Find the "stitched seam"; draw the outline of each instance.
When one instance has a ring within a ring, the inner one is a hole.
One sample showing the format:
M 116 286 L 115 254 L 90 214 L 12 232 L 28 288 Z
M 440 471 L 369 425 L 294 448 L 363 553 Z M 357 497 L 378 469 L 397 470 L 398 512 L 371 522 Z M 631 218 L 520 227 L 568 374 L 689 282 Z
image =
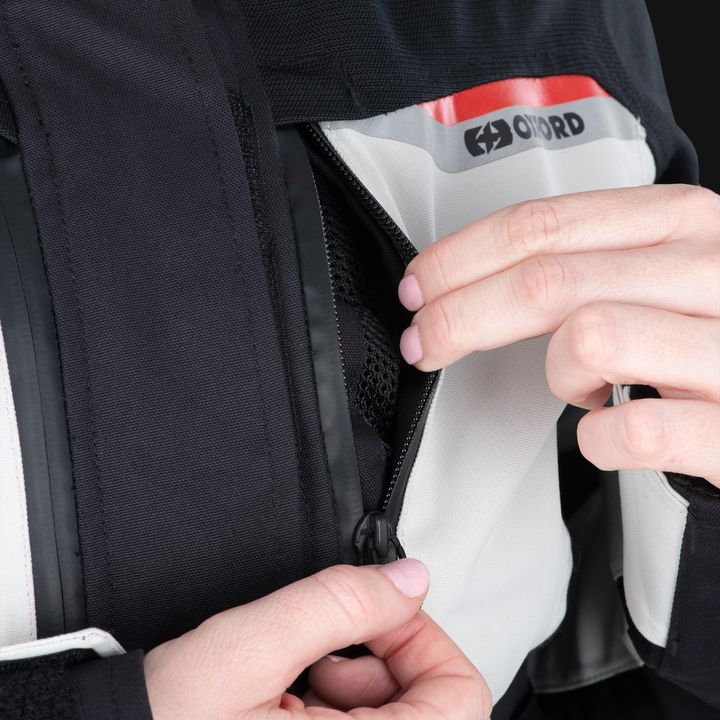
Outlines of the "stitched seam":
M 73 507 L 75 512 L 74 518 L 75 530 L 77 534 L 81 570 L 85 565 L 85 559 L 83 547 L 83 536 L 78 519 L 80 514 L 78 503 L 77 490 L 74 472 L 70 473 Z M 39 214 L 33 193 L 28 183 L 26 189 L 33 216 L 36 220 L 36 232 L 41 251 L 40 253 L 45 278 L 49 278 L 49 273 L 38 221 Z M 48 292 L 50 297 L 52 324 L 55 338 L 59 338 L 60 334 L 58 329 L 56 316 L 54 310 L 53 291 L 48 281 Z M 60 573 L 61 594 L 63 599 L 63 621 L 66 629 L 66 613 L 64 575 Z M 84 573 L 81 573 L 81 581 L 83 585 L 83 592 L 82 599 L 83 603 L 82 614 L 83 618 L 87 619 L 87 599 L 85 590 Z M 64 388 L 63 361 L 62 354 L 58 352 L 59 371 L 61 380 Z M 65 420 L 66 427 L 70 427 L 70 421 L 66 404 L 63 397 L 63 416 Z M 68 446 L 72 464 L 73 454 L 72 443 L 68 442 Z M 58 555 L 58 568 L 59 566 L 59 548 L 56 534 L 56 544 Z M 48 468 L 48 472 L 52 472 L 52 468 Z M 52 482 L 50 486 L 52 496 Z M 45 440 L 47 446 L 47 436 Z
M 336 58 L 334 54 L 330 52 L 326 52 L 310 56 L 300 57 L 285 61 L 275 61 L 261 62 L 256 66 L 260 69 L 277 70 L 284 70 L 296 68 L 302 68 L 311 65 L 320 65 L 329 62 L 336 62 Z
M 4 96 L 2 87 L 0 84 L 0 136 L 3 136 L 10 141 L 15 144 L 17 143 L 17 129 L 11 104 L 8 99 Z
M 569 60 L 578 61 L 577 51 L 578 47 L 582 48 L 576 41 L 569 41 L 560 46 L 554 38 L 550 49 L 538 48 L 532 55 L 507 53 L 503 55 L 500 61 L 501 66 L 508 65 L 503 69 L 498 70 L 503 79 L 507 77 L 518 77 L 512 72 L 508 73 L 508 68 L 514 65 L 524 66 L 528 64 L 535 66 L 538 57 L 550 60 L 551 65 L 537 72 L 538 76 L 556 73 L 558 65 Z M 291 70 L 297 68 L 304 68 L 310 65 L 320 66 L 329 63 L 334 63 L 339 67 L 341 62 L 336 53 L 329 51 L 312 55 L 296 57 L 286 61 L 278 60 L 267 60 L 259 62 L 257 66 L 262 70 L 274 71 Z M 488 69 L 488 63 L 483 61 L 459 59 L 454 62 L 448 62 L 445 66 L 449 71 L 469 68 Z M 574 74 L 574 70 L 565 70 L 563 74 Z M 581 57 L 579 61 L 588 61 L 588 58 Z M 595 64 L 592 58 L 590 63 Z
M 670 654 L 675 655 L 681 646 L 682 642 L 682 625 L 683 619 L 677 599 L 683 592 L 687 593 L 686 580 L 688 561 L 692 556 L 692 548 L 695 543 L 696 523 L 694 517 L 689 516 L 683 533 L 678 565 L 673 592 L 670 617 L 668 621 L 666 643 L 658 669 L 659 674 L 666 670 L 670 659 Z
M 297 429 L 298 417 L 295 396 L 289 371 L 289 363 L 286 344 L 282 340 L 282 329 L 285 323 L 277 270 L 275 247 L 265 211 L 265 200 L 261 190 L 262 184 L 256 146 L 250 139 L 256 128 L 251 108 L 246 105 L 239 93 L 233 96 L 231 103 L 242 154 L 246 165 L 252 205 L 259 234 L 266 236 L 260 239 L 265 245 L 272 272 L 269 280 L 277 298 L 277 305 L 278 320 L 276 328 L 281 339 L 281 345 L 287 382 L 297 451 L 301 445 Z M 311 519 L 311 503 L 307 486 L 298 472 L 299 486 L 302 498 L 306 525 L 310 541 L 310 550 L 314 570 L 318 570 L 317 557 L 317 539 Z
M 237 227 L 231 210 L 216 137 L 210 121 L 209 112 L 203 94 L 193 56 L 185 41 L 175 18 L 175 13 L 171 0 L 165 0 L 170 22 L 192 75 L 207 131 L 216 168 L 216 173 L 224 211 L 229 224 L 235 249 L 236 267 L 240 276 L 240 287 L 244 302 L 245 314 L 250 330 L 251 343 L 255 368 L 258 379 L 258 391 L 261 402 L 263 432 L 266 445 L 266 453 L 270 469 L 270 477 L 271 503 L 273 512 L 276 561 L 274 571 L 279 585 L 280 579 L 280 565 L 281 551 L 278 533 L 276 493 L 276 470 L 270 447 L 270 439 L 267 420 L 266 402 L 263 391 L 254 325 L 249 310 L 249 305 L 244 272 L 240 256 Z
M 101 520 L 103 532 L 103 550 L 107 573 L 109 612 L 109 626 L 111 633 L 114 629 L 115 617 L 114 584 L 111 569 L 103 486 L 100 468 L 95 416 L 84 317 L 79 296 L 77 280 L 72 260 L 69 230 L 66 219 L 55 159 L 50 143 L 50 133 L 46 127 L 38 99 L 33 89 L 23 61 L 21 48 L 11 29 L 7 13 L 7 1 L 2 0 L 0 17 L 5 27 L 16 57 L 17 67 L 35 112 L 37 121 L 42 133 L 48 161 L 48 166 L 54 190 L 55 200 L 60 217 L 66 258 L 70 273 L 74 300 L 77 312 L 81 350 L 85 373 L 85 378 L 92 443 L 92 465 L 96 476 L 100 502 Z M 87 589 L 83 582 L 86 608 L 88 603 Z
M 345 63 L 339 60 L 339 64 L 341 75 L 346 85 L 347 91 L 351 100 L 361 113 L 366 113 L 367 111 L 365 107 L 357 93 L 355 85 L 352 81 Z

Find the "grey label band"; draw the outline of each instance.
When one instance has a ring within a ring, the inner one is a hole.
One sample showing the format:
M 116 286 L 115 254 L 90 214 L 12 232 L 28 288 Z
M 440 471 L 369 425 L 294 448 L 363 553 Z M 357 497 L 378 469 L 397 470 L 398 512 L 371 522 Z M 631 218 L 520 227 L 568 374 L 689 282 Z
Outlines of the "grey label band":
M 609 137 L 620 139 L 643 139 L 642 128 L 632 114 L 613 98 L 603 97 L 592 97 L 584 99 L 541 108 L 516 105 L 453 125 L 445 125 L 436 121 L 420 106 L 409 107 L 393 113 L 358 121 L 325 123 L 325 128 L 332 130 L 347 128 L 368 136 L 394 140 L 425 149 L 432 157 L 437 167 L 444 172 L 457 173 L 534 148 L 561 149 Z

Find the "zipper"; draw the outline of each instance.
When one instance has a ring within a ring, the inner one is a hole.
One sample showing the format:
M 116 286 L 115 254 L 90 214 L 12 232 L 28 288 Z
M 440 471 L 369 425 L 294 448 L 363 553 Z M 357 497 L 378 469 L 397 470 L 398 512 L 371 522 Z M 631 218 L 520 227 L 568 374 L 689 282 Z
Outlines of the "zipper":
M 366 207 L 375 219 L 386 232 L 391 239 L 406 265 L 417 255 L 417 250 L 404 233 L 386 211 L 361 183 L 339 155 L 316 124 L 307 123 L 304 127 L 326 157 L 341 174 L 358 198 Z
M 427 379 L 419 404 L 395 465 L 380 511 L 369 512 L 359 521 L 355 531 L 354 544 L 359 564 L 381 564 L 407 557 L 395 531 L 398 523 L 408 482 L 436 386 L 437 373 Z
M 440 373 L 436 371 L 427 375 L 420 394 L 417 406 L 410 422 L 405 438 L 400 447 L 380 510 L 369 512 L 359 519 L 355 528 L 353 542 L 358 564 L 383 564 L 406 556 L 396 533 L 407 485 Z M 416 248 L 381 205 L 367 190 L 334 149 L 318 126 L 312 123 L 308 123 L 303 126 L 307 134 L 326 159 L 340 174 L 353 193 L 391 240 L 402 261 L 407 265 L 417 253 Z
M 297 251 L 306 309 L 312 363 L 317 395 L 319 421 L 327 464 L 327 474 L 334 501 L 338 533 L 338 561 L 354 565 L 357 557 L 353 542 L 357 522 L 364 512 L 362 493 L 340 346 L 335 299 L 331 281 L 324 224 L 314 176 L 306 146 L 295 126 L 286 126 L 276 129 L 289 206 L 295 231 Z
M 418 407 L 403 444 L 392 475 L 388 487 L 382 506 L 382 511 L 387 514 L 389 520 L 395 527 L 399 519 L 401 508 L 401 501 L 404 496 L 412 464 L 415 458 L 420 439 L 437 383 L 439 372 L 435 372 L 428 377 L 420 399 Z M 415 451 L 409 452 L 411 448 Z

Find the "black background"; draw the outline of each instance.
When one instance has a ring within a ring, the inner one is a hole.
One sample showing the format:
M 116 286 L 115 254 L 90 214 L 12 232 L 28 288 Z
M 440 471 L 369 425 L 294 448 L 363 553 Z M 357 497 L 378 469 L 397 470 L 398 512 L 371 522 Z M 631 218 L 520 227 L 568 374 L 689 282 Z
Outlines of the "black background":
M 717 43 L 717 31 L 711 19 L 710 7 L 714 4 L 690 0 L 680 3 L 669 0 L 646 0 L 654 26 L 669 95 L 677 122 L 689 136 L 695 145 L 700 161 L 701 183 L 720 192 L 720 149 L 718 139 L 720 128 L 720 116 L 712 110 L 719 105 L 720 87 L 717 74 L 720 69 L 720 58 L 714 49 Z

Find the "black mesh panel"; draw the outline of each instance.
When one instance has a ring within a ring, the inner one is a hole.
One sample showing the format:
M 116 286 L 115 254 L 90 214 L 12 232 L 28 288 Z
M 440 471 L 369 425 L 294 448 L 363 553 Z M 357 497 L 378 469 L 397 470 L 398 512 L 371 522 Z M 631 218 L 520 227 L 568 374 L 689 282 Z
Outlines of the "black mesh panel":
M 346 382 L 363 492 L 363 499 L 366 510 L 377 509 L 382 502 L 387 472 L 387 463 L 393 449 L 400 369 L 399 338 L 407 320 L 397 299 L 397 285 L 403 267 L 389 239 L 376 232 L 367 232 L 367 217 L 359 218 L 354 207 L 333 182 L 326 180 L 327 166 L 318 169 L 316 164 L 316 171 L 337 313 Z M 387 263 L 388 250 L 394 255 L 394 262 Z

